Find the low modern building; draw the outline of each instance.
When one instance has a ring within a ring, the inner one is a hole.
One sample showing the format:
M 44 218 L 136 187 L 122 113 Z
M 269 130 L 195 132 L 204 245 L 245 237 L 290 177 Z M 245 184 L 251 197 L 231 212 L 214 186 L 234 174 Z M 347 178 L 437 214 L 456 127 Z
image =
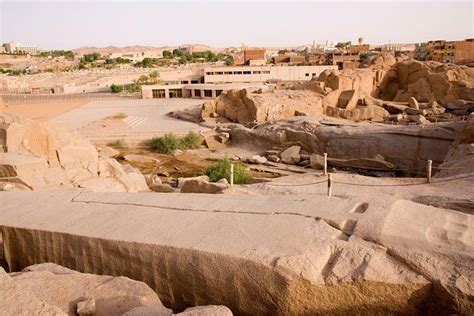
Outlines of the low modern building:
M 36 46 L 29 46 L 14 42 L 10 42 L 8 43 L 4 43 L 3 46 L 5 50 L 5 52 L 12 54 L 29 54 L 33 55 L 38 54 L 42 51 L 40 47 Z
M 314 76 L 319 76 L 320 73 L 327 69 L 334 70 L 339 68 L 336 66 L 328 65 L 306 66 L 275 66 L 270 65 L 266 66 L 253 66 L 231 67 L 210 67 L 204 69 L 204 83 L 262 83 L 276 81 L 293 81 L 297 82 L 302 81 L 309 81 Z
M 142 85 L 142 98 L 147 99 L 157 98 L 161 99 L 178 98 L 212 99 L 218 97 L 223 92 L 228 90 L 255 87 L 257 88 L 261 85 L 249 84 L 182 84 L 168 85 L 159 84 L 155 85 Z

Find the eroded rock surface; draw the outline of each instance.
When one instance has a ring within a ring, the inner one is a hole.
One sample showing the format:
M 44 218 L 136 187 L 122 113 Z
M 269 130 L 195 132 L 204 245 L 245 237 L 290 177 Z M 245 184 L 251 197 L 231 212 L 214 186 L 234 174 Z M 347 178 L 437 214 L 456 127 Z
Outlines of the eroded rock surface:
M 206 304 L 225 305 L 240 314 L 303 314 L 351 312 L 357 314 L 391 313 L 412 314 L 431 312 L 439 314 L 454 313 L 473 314 L 473 290 L 469 282 L 473 277 L 473 221 L 472 216 L 381 195 L 372 195 L 368 201 L 350 197 L 300 196 L 293 198 L 285 196 L 165 194 L 143 193 L 139 195 L 126 193 L 83 193 L 78 196 L 73 192 L 44 193 L 40 192 L 3 192 L 4 210 L 0 215 L 7 263 L 14 270 L 19 270 L 38 260 L 48 260 L 85 271 L 126 276 L 147 282 L 155 290 L 166 305 L 182 311 L 189 306 Z M 36 214 L 26 222 L 24 214 Z M 57 218 L 53 222 L 42 219 Z
M 283 90 L 258 92 L 246 89 L 240 90 L 231 90 L 224 92 L 216 99 L 205 103 L 202 108 L 201 118 L 210 117 L 212 113 L 216 113 L 220 116 L 224 117 L 234 122 L 242 123 L 257 122 L 262 122 L 270 120 L 275 120 L 287 118 L 296 115 L 319 116 L 323 114 L 322 99 L 319 95 L 310 91 Z
M 110 148 L 103 151 L 100 157 L 94 146 L 75 131 L 62 124 L 49 122 L 45 123 L 39 123 L 13 115 L 4 112 L 0 117 L 0 180 L 12 182 L 33 190 L 60 187 L 78 187 L 92 191 L 108 191 L 127 191 L 132 192 L 149 191 L 143 176 L 137 169 L 127 166 L 122 166 L 114 159 L 109 157 L 118 153 Z

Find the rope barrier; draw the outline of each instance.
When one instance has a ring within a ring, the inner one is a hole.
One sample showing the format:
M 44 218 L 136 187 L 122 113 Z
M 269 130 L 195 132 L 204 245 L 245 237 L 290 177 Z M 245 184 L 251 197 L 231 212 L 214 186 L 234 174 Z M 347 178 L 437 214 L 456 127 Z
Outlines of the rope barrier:
M 468 178 L 474 176 L 474 173 L 465 176 L 453 178 L 442 180 L 434 181 L 430 183 L 424 182 L 411 183 L 391 184 L 368 184 L 354 183 L 346 182 L 342 181 L 332 180 L 333 183 L 348 185 L 358 186 L 371 187 L 385 187 L 408 186 L 425 185 L 440 183 L 453 181 Z M 284 187 L 289 186 L 293 187 L 306 186 L 324 183 L 326 183 L 329 181 L 326 179 L 321 181 L 300 184 L 278 183 L 272 183 L 268 182 L 263 184 L 264 185 L 279 186 Z

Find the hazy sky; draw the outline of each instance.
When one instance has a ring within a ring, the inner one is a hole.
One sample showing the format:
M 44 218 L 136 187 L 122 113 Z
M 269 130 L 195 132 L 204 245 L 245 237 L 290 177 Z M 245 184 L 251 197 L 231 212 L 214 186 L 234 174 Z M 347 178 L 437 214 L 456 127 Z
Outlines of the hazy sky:
M 188 43 L 202 43 L 217 47 L 236 46 L 242 43 L 255 46 L 293 46 L 328 40 L 337 41 L 357 41 L 357 37 L 363 37 L 366 42 L 376 44 L 392 42 L 418 42 L 434 39 L 461 39 L 474 37 L 473 1 L 427 1 L 423 2 L 403 1 L 355 1 L 347 2 L 333 1 L 329 2 L 315 1 L 298 2 L 266 1 L 261 2 L 249 1 L 189 1 L 157 2 L 141 1 L 13 1 L 0 0 L 0 42 L 17 41 L 25 44 L 38 45 L 46 49 L 70 49 L 82 46 L 173 45 Z

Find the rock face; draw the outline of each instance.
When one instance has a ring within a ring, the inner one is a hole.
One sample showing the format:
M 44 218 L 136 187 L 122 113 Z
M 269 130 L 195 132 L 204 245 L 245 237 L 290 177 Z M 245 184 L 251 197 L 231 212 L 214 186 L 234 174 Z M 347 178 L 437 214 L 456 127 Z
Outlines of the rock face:
M 308 195 L 291 197 L 280 195 L 203 195 L 163 194 L 157 199 L 157 193 L 86 193 L 76 196 L 76 192 L 16 192 L 2 192 L 2 211 L 0 215 L 6 262 L 13 271 L 18 271 L 36 261 L 52 261 L 87 272 L 120 275 L 147 282 L 158 294 L 164 304 L 178 310 L 200 304 L 225 305 L 238 314 L 309 315 L 328 313 L 342 314 L 348 311 L 353 314 L 472 314 L 474 308 L 471 281 L 474 276 L 472 268 L 472 215 L 432 207 L 378 193 L 363 197 Z M 95 298 L 97 309 L 101 301 L 97 296 L 106 298 L 111 288 L 128 297 L 147 296 L 148 291 L 135 286 L 124 286 L 123 277 L 105 283 L 103 277 L 93 276 L 92 280 L 102 285 L 91 290 L 93 294 L 79 293 L 82 299 Z M 53 279 L 63 280 L 75 275 L 56 272 L 36 271 L 42 280 L 31 285 L 30 271 L 13 277 L 23 289 L 32 291 L 42 299 L 53 287 Z M 78 276 L 70 293 L 77 293 L 84 285 Z M 69 305 L 61 302 L 57 305 L 69 310 Z M 55 295 L 52 299 L 61 301 L 64 296 Z
M 108 157 L 117 153 L 110 149 L 103 152 L 100 158 L 94 146 L 87 140 L 83 138 L 76 132 L 71 130 L 63 124 L 49 122 L 45 123 L 38 123 L 27 119 L 23 119 L 4 112 L 0 117 L 0 177 L 24 186 L 32 190 L 51 188 L 62 186 L 70 187 L 75 186 L 94 191 L 106 191 L 109 186 L 111 191 L 126 191 L 135 192 L 148 190 L 144 178 L 139 171 L 129 166 L 122 166 L 114 159 Z
M 444 161 L 435 171 L 435 177 L 441 178 L 442 177 L 473 173 L 474 171 L 474 117 L 472 117 L 463 124 L 465 124 L 458 136 L 451 146 L 447 155 Z
M 327 153 L 329 159 L 353 159 L 371 161 L 379 155 L 384 156 L 383 166 L 388 162 L 390 166 L 395 166 L 400 169 L 410 170 L 417 174 L 423 175 L 425 173 L 427 160 L 432 160 L 434 168 L 444 161 L 452 143 L 456 140 L 465 122 L 442 123 L 422 126 L 417 125 L 411 126 L 392 126 L 384 124 L 350 124 L 345 121 L 316 120 L 307 118 L 296 118 L 268 124 L 263 124 L 251 129 L 240 127 L 233 128 L 230 132 L 235 145 L 252 143 L 256 146 L 264 146 L 269 143 L 279 147 L 291 144 L 296 144 L 309 153 L 320 154 Z
M 295 113 L 299 115 L 303 113 L 308 116 L 320 116 L 323 114 L 322 101 L 321 97 L 317 94 L 310 91 L 280 90 L 269 92 L 256 93 L 246 89 L 240 90 L 231 90 L 224 92 L 217 98 L 204 104 L 202 110 L 202 118 L 204 119 L 211 116 L 211 113 L 216 113 L 220 116 L 237 123 L 262 122 L 270 120 L 277 120 L 295 116 Z

